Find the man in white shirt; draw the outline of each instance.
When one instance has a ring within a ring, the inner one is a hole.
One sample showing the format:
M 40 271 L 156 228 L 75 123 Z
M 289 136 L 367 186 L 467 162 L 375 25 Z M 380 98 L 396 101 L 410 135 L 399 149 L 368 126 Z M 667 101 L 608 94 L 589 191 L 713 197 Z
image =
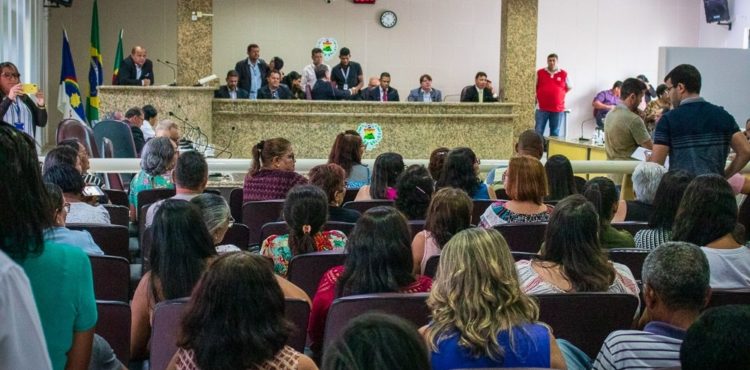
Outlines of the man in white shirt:
M 323 64 L 323 53 L 321 49 L 316 47 L 312 49 L 311 56 L 313 63 L 308 65 L 303 68 L 301 85 L 303 89 L 309 88 L 311 92 L 316 81 L 315 68 L 319 65 Z M 329 71 L 330 67 L 326 65 Z
M 155 131 L 153 125 L 150 123 L 151 121 L 158 122 L 157 117 L 157 113 L 156 108 L 149 104 L 142 107 L 143 115 L 143 123 L 141 127 L 141 131 L 143 132 L 144 138 L 147 141 L 155 136 Z

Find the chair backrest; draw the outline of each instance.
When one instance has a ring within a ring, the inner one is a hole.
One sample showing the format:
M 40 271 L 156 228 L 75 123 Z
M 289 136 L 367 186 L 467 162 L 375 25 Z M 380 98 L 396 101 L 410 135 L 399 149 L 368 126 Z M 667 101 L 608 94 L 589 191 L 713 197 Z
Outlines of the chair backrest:
M 154 311 L 151 336 L 150 365 L 150 370 L 161 370 L 166 369 L 169 362 L 177 350 L 176 342 L 181 320 L 185 312 L 189 298 L 178 299 L 162 302 L 157 305 Z M 285 317 L 294 324 L 298 330 L 288 337 L 286 344 L 303 353 L 306 339 L 307 326 L 310 308 L 306 301 L 294 298 L 285 298 Z
M 524 252 L 512 251 L 511 253 L 513 257 L 515 262 L 522 260 L 530 260 L 535 257 L 538 257 L 538 254 L 534 253 Z
M 112 172 L 108 172 L 105 176 L 105 182 L 108 189 L 124 190 L 125 186 L 122 177 L 119 173 Z M 111 140 L 105 137 L 100 144 L 101 148 L 100 152 L 101 152 L 103 158 L 114 158 L 114 152 L 113 145 Z M 126 206 L 128 205 L 127 200 L 127 194 L 125 200 L 125 204 L 121 204 Z
M 425 220 L 409 220 L 408 222 L 410 229 L 411 235 L 412 241 L 416 235 L 420 232 L 424 230 L 425 226 Z
M 750 289 L 746 288 L 742 289 L 720 289 L 712 290 L 711 296 L 706 309 L 726 305 L 738 304 L 741 305 L 750 305 Z
M 99 158 L 100 156 L 96 143 L 92 129 L 83 123 L 73 119 L 64 119 L 58 125 L 56 135 L 56 143 L 59 143 L 64 140 L 69 139 L 76 139 L 85 147 L 90 158 Z
M 294 324 L 294 330 L 287 340 L 287 344 L 299 352 L 304 353 L 306 343 L 308 322 L 311 308 L 306 300 L 294 298 L 285 298 L 285 317 Z
M 112 256 L 103 256 L 89 255 L 90 259 L 94 284 L 94 295 L 97 300 L 110 300 L 115 301 L 128 302 L 129 298 L 130 270 L 129 262 L 124 258 Z
M 434 255 L 430 257 L 429 257 L 426 263 L 425 268 L 425 269 L 422 273 L 422 274 L 431 278 L 435 278 L 437 271 L 439 263 L 440 255 Z
M 137 197 L 137 203 L 139 207 L 157 202 L 157 201 L 169 198 L 175 196 L 177 190 L 173 189 L 161 188 L 163 189 L 149 189 L 138 192 Z
M 118 121 L 104 120 L 106 121 L 101 121 L 94 126 L 93 131 L 97 143 L 103 143 L 105 137 L 111 140 L 113 147 L 113 158 L 137 158 L 137 154 L 135 145 L 130 127 L 125 123 Z
M 171 359 L 177 351 L 177 334 L 179 331 L 180 323 L 185 312 L 189 298 L 182 298 L 171 300 L 158 303 L 154 309 L 152 321 L 150 357 L 150 370 L 165 370 Z
M 278 200 L 254 201 L 244 203 L 242 207 L 242 223 L 246 225 L 249 229 L 249 241 L 250 245 L 255 245 L 262 242 L 261 235 L 261 229 L 266 223 L 279 221 L 282 213 L 284 201 L 282 198 Z
M 496 198 L 499 199 L 508 200 L 509 198 L 505 189 L 503 188 L 495 190 Z
M 625 221 L 621 222 L 612 223 L 611 226 L 618 230 L 626 230 L 632 235 L 643 229 L 648 229 L 648 222 L 641 222 Z
M 114 189 L 111 188 L 107 189 L 102 189 L 109 199 L 113 205 L 118 205 L 122 206 L 129 207 L 129 201 L 127 192 L 123 190 L 119 189 Z
M 348 296 L 336 299 L 332 304 L 327 315 L 324 338 L 324 349 L 340 336 L 345 326 L 353 319 L 367 312 L 377 311 L 397 316 L 411 322 L 418 328 L 429 323 L 430 311 L 426 302 L 429 293 L 380 293 L 374 294 Z
M 288 227 L 285 221 L 276 221 L 274 222 L 269 222 L 262 225 L 261 230 L 260 236 L 259 238 L 261 243 L 267 238 L 272 235 L 282 235 L 288 233 Z
M 354 228 L 355 223 L 342 222 L 336 221 L 329 221 L 324 224 L 323 229 L 328 231 L 333 230 L 337 230 L 342 232 L 348 236 Z
M 97 334 L 106 340 L 112 348 L 116 356 L 121 363 L 127 366 L 130 359 L 130 341 L 131 313 L 130 306 L 125 302 L 108 301 L 97 300 L 98 319 L 95 332 Z
M 109 204 L 105 204 L 104 207 L 108 212 L 110 217 L 111 224 L 129 227 L 129 208 L 126 206 Z
M 509 223 L 495 226 L 494 228 L 500 232 L 508 243 L 511 251 L 527 252 L 532 253 L 537 253 L 543 241 L 547 223 Z
M 651 250 L 632 248 L 617 248 L 608 250 L 609 259 L 614 262 L 622 264 L 628 267 L 637 281 L 641 281 L 643 263 Z
M 72 223 L 65 226 L 72 230 L 84 230 L 90 233 L 94 241 L 103 251 L 107 255 L 121 257 L 130 260 L 129 243 L 129 236 L 127 226 L 117 225 L 91 224 L 76 224 Z
M 545 294 L 532 296 L 539 301 L 540 311 L 539 321 L 546 323 L 552 328 L 555 336 L 569 341 L 592 358 L 596 357 L 606 337 L 615 330 L 630 329 L 638 304 L 638 297 L 627 294 L 603 293 L 564 293 L 562 294 Z
M 343 203 L 348 203 L 346 202 L 354 201 L 359 191 L 359 189 L 347 189 L 344 196 Z
M 236 222 L 242 222 L 243 189 L 241 188 L 236 188 L 231 190 L 228 203 L 229 204 L 230 212 L 231 216 L 235 219 Z
M 472 214 L 471 219 L 471 223 L 474 225 L 479 225 L 481 215 L 483 214 L 492 203 L 497 200 L 472 200 L 473 204 Z
M 343 204 L 343 208 L 352 209 L 356 210 L 364 214 L 368 209 L 380 206 L 394 206 L 394 201 L 390 200 L 383 200 L 377 199 L 379 200 L 354 201 L 347 202 Z
M 346 253 L 339 251 L 325 251 L 323 252 L 314 252 L 295 256 L 290 260 L 288 268 L 287 279 L 307 293 L 310 298 L 314 297 L 318 287 L 319 282 L 324 273 L 333 267 L 343 265 L 347 255 Z
M 141 252 L 142 262 L 142 274 L 144 274 L 150 270 L 150 253 L 152 248 L 153 238 L 153 230 L 150 226 L 142 231 L 139 228 L 139 243 Z
M 234 223 L 231 228 L 229 228 L 225 235 L 223 239 L 219 244 L 221 245 L 226 244 L 232 244 L 244 250 L 248 249 L 249 239 L 249 230 L 247 226 L 243 224 L 238 223 Z

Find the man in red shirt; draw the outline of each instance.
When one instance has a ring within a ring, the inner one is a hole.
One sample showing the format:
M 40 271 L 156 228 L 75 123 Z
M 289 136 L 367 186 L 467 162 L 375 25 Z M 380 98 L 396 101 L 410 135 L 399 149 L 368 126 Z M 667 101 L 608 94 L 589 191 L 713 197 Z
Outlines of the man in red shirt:
M 547 56 L 547 67 L 537 70 L 536 96 L 537 104 L 537 109 L 535 115 L 535 131 L 543 136 L 548 120 L 550 125 L 550 136 L 559 136 L 559 128 L 565 108 L 564 100 L 566 94 L 571 88 L 568 79 L 567 72 L 556 67 L 558 56 L 554 53 Z

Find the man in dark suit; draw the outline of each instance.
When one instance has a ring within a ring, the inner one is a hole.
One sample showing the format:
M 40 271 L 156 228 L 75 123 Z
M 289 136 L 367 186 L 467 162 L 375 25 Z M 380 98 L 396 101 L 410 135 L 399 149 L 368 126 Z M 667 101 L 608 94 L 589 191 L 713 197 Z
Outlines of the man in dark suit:
M 152 62 L 146 58 L 147 54 L 146 49 L 140 46 L 134 46 L 131 50 L 131 55 L 121 61 L 118 76 L 117 84 L 120 85 L 146 86 L 153 85 L 155 80 Z
M 128 110 L 125 115 L 126 122 L 130 127 L 134 142 L 136 151 L 136 155 L 140 158 L 141 153 L 145 143 L 144 135 L 140 127 L 143 125 L 143 114 L 140 108 L 134 107 Z
M 257 93 L 259 89 L 267 84 L 267 77 L 270 69 L 266 62 L 262 59 L 260 59 L 260 50 L 258 44 L 250 44 L 247 48 L 247 52 L 248 58 L 242 60 L 236 63 L 235 69 L 239 74 L 239 79 L 238 86 L 248 92 L 250 99 L 257 99 Z
M 391 75 L 387 72 L 383 72 L 380 76 L 380 86 L 369 90 L 368 100 L 373 101 L 380 101 L 384 102 L 393 101 L 399 101 L 399 95 L 397 90 L 390 87 Z
M 495 102 L 499 101 L 493 95 L 492 89 L 488 85 L 487 75 L 483 72 L 478 72 L 475 76 L 475 85 L 471 85 L 464 88 L 462 92 L 460 102 L 476 102 L 480 103 Z
M 215 98 L 226 99 L 249 99 L 249 93 L 245 90 L 238 87 L 239 76 L 238 72 L 234 70 L 230 70 L 227 74 L 226 79 L 226 85 L 221 87 L 215 91 L 214 96 Z
M 311 94 L 313 100 L 338 100 L 350 98 L 352 95 L 357 93 L 357 89 L 355 88 L 344 90 L 338 88 L 333 85 L 328 76 L 328 67 L 324 64 L 320 64 L 315 68 L 315 72 L 317 80 L 313 87 Z
M 272 100 L 286 100 L 291 99 L 292 94 L 290 89 L 287 86 L 280 83 L 281 79 L 280 73 L 276 70 L 272 70 L 269 74 L 268 80 L 268 84 L 262 87 L 258 92 L 257 99 Z
M 364 85 L 364 80 L 362 68 L 360 64 L 350 60 L 351 56 L 350 50 L 346 47 L 343 47 L 340 51 L 339 60 L 340 58 L 340 63 L 332 68 L 330 77 L 331 81 L 335 82 L 337 89 L 346 90 L 354 88 L 358 91 L 361 90 Z

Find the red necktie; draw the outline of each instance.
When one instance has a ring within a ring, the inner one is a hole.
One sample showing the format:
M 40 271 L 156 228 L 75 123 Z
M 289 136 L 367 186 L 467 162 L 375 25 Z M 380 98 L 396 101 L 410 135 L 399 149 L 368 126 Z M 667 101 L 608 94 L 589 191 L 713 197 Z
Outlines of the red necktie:
M 389 101 L 388 100 L 387 90 L 383 90 L 383 101 L 385 102 Z

